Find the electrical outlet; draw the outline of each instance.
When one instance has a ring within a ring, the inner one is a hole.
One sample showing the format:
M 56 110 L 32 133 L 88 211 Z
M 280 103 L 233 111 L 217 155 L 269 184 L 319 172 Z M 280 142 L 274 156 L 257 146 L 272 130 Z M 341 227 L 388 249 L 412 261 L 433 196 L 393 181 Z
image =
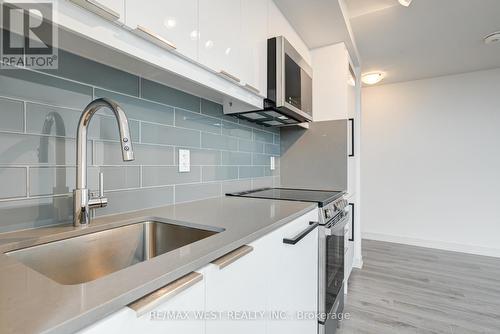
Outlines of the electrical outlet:
M 179 161 L 178 162 L 179 168 L 179 172 L 190 172 L 190 150 L 184 149 L 179 149 L 178 156 Z
M 275 158 L 276 157 L 272 156 L 270 158 L 270 168 L 271 170 L 275 170 L 276 166 L 275 165 Z

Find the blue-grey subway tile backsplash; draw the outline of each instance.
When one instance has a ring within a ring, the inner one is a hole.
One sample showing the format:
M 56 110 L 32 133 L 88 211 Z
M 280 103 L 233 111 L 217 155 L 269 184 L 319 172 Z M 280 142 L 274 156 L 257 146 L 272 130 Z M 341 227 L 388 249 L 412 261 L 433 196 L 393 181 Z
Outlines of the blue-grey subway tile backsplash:
M 21 100 L 37 102 L 55 106 L 82 109 L 92 100 L 92 87 L 41 73 L 29 70 L 21 69 L 2 69 L 0 72 L 0 96 L 9 97 Z
M 278 129 L 263 127 L 223 113 L 222 105 L 81 57 L 61 50 L 58 70 L 39 71 L 20 69 L 0 70 L 0 205 L 0 232 L 58 224 L 70 223 L 72 215 L 72 192 L 75 185 L 76 129 L 82 110 L 92 99 L 102 97 L 113 99 L 123 108 L 129 119 L 136 160 L 131 162 L 122 162 L 116 122 L 109 111 L 103 110 L 91 120 L 88 149 L 88 185 L 91 190 L 97 189 L 98 172 L 103 172 L 105 194 L 109 201 L 108 207 L 96 211 L 99 216 L 224 195 L 228 192 L 247 190 L 267 186 L 279 185 L 280 134 Z M 191 172 L 178 172 L 178 152 L 181 148 L 190 150 Z M 277 171 L 270 171 L 270 156 L 276 156 Z
M 134 96 L 139 96 L 139 77 L 128 73 L 70 53 L 63 50 L 59 50 L 59 54 L 58 69 L 45 70 L 44 72 L 94 86 L 100 87 Z
M 25 197 L 27 189 L 26 181 L 27 179 L 26 175 L 27 171 L 27 168 L 19 167 L 21 168 L 13 167 L 0 167 L 0 198 L 6 198 Z
M 175 145 L 177 146 L 182 145 L 192 147 L 200 147 L 200 132 L 195 130 L 174 127 L 147 123 L 142 123 L 141 128 L 141 139 L 143 143 L 170 145 Z
M 221 132 L 221 121 L 215 118 L 206 116 L 193 112 L 187 111 L 180 109 L 176 109 L 175 114 L 175 126 L 178 127 L 186 128 L 218 134 L 222 133 Z
M 20 101 L 11 100 L 2 98 L 0 98 L 0 109 L 1 113 L 0 130 L 5 130 L 9 131 L 22 132 L 24 127 L 24 116 L 23 103 Z
M 201 99 L 198 97 L 189 94 L 163 85 L 146 79 L 141 79 L 141 87 L 142 97 L 146 99 L 166 104 L 171 106 L 180 108 L 200 113 L 200 107 Z
M 94 97 L 98 98 L 102 97 L 109 98 L 117 102 L 126 112 L 128 118 L 138 120 L 166 125 L 174 125 L 174 109 L 173 107 L 154 102 L 144 100 L 139 98 L 113 92 L 96 88 L 94 91 Z

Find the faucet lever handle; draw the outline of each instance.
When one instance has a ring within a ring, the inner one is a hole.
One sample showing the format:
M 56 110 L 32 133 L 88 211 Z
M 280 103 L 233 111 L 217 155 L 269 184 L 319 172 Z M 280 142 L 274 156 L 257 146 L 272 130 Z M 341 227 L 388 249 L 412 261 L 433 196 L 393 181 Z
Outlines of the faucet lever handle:
M 107 198 L 104 197 L 104 174 L 101 172 L 99 172 L 98 193 L 92 192 L 89 201 L 89 205 L 90 209 L 92 209 L 106 207 L 108 202 Z

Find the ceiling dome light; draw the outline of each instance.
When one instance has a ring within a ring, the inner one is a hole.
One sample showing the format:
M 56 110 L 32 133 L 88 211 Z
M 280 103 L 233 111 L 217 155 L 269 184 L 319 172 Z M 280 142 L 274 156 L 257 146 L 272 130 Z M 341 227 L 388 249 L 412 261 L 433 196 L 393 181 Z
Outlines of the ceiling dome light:
M 381 72 L 369 72 L 371 73 L 366 73 L 362 75 L 362 82 L 368 85 L 373 85 L 378 83 L 385 77 L 385 73 Z
M 485 44 L 495 44 L 500 42 L 500 31 L 499 31 L 492 33 L 484 37 L 484 40 Z
M 399 2 L 402 6 L 409 7 L 412 1 L 413 0 L 399 0 Z

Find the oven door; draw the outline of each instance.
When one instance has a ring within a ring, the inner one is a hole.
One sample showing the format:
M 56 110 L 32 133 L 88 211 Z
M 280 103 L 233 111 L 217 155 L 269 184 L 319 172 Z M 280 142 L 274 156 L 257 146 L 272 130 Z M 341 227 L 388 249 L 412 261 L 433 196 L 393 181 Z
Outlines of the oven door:
M 343 312 L 343 301 L 344 293 L 343 289 L 344 273 L 344 244 L 345 240 L 344 228 L 349 219 L 349 213 L 344 211 L 333 218 L 322 227 L 323 235 L 320 235 L 320 266 L 319 299 L 320 303 L 319 307 L 320 315 L 320 333 L 336 333 L 338 315 Z

